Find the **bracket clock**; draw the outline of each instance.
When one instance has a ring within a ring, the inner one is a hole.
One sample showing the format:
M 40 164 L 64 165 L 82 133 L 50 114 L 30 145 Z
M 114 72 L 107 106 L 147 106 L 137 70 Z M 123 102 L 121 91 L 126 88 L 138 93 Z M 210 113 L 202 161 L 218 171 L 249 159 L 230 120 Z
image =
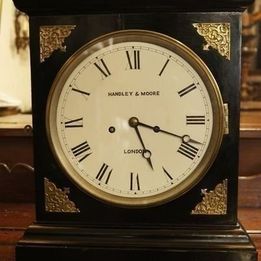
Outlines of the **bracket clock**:
M 34 140 L 34 152 L 37 198 L 36 204 L 37 222 L 30 226 L 17 246 L 17 260 L 77 259 L 82 260 L 132 260 L 137 257 L 150 260 L 256 260 L 256 251 L 247 234 L 237 220 L 238 137 L 239 129 L 240 43 L 240 14 L 251 1 L 244 0 L 206 1 L 139 1 L 115 0 L 107 1 L 25 1 L 15 0 L 16 7 L 30 15 L 31 64 Z

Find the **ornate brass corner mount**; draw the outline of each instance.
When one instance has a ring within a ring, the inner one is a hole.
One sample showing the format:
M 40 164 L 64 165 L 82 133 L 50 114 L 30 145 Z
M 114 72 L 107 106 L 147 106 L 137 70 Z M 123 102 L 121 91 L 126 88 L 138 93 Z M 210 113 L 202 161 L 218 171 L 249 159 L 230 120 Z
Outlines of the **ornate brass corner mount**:
M 63 45 L 66 38 L 70 35 L 72 31 L 77 26 L 73 25 L 53 25 L 51 26 L 40 26 L 40 61 L 41 63 L 45 61 L 45 59 L 49 58 L 55 50 L 59 50 L 63 52 L 67 51 L 66 50 L 66 45 Z
M 228 183 L 227 179 L 221 183 L 217 185 L 213 191 L 211 191 L 207 192 L 207 189 L 202 189 L 201 192 L 203 196 L 203 201 L 196 205 L 196 206 L 194 210 L 192 210 L 191 214 L 194 215 L 223 215 L 227 214 L 227 183 Z
M 52 182 L 51 182 L 46 178 L 44 179 L 45 197 L 45 211 L 48 212 L 55 212 L 74 213 L 78 213 L 81 211 L 76 207 L 75 203 L 70 200 L 68 196 L 69 192 L 67 188 L 63 190 L 59 188 Z
M 227 59 L 230 60 L 230 53 L 231 43 L 230 34 L 231 36 L 230 29 L 230 23 L 193 23 L 193 25 L 197 30 L 198 34 L 204 37 L 206 44 L 203 45 L 203 49 L 207 51 L 209 51 L 211 47 L 216 50 L 217 50 L 219 54 L 223 56 Z

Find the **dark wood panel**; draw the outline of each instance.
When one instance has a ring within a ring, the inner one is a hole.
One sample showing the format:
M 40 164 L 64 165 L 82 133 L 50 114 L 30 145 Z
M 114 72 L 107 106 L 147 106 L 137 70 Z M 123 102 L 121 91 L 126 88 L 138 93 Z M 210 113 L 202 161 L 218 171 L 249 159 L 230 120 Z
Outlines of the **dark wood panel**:
M 0 203 L 0 261 L 15 261 L 15 246 L 17 242 L 23 235 L 25 230 L 35 219 L 34 208 L 34 204 L 30 204 Z
M 241 176 L 251 176 L 261 174 L 261 163 L 260 159 L 261 151 L 261 111 L 241 111 L 240 138 L 240 155 L 239 168 L 239 172 Z
M 239 172 L 241 176 L 249 176 L 254 175 L 261 174 L 261 163 L 260 159 L 261 151 L 261 139 L 259 138 L 241 138 L 240 143 L 240 159 Z
M 242 207 L 248 207 L 261 208 L 261 186 L 260 188 L 261 180 L 261 174 L 257 175 L 241 176 L 239 178 L 239 193 L 238 198 L 239 206 Z
M 24 163 L 30 165 L 31 167 L 33 163 L 32 148 L 32 138 L 30 137 L 12 137 L 8 136 L 10 137 L 0 137 L 0 142 L 1 146 L 0 153 L 0 161 L 1 163 L 5 163 L 9 168 L 11 168 L 16 165 L 14 164 L 20 163 Z
M 32 115 L 27 115 L 18 114 L 10 116 L 0 117 L 0 145 L 1 143 L 0 152 L 0 164 L 5 165 L 11 170 L 17 163 L 29 164 L 27 165 L 32 166 L 33 162 L 33 146 L 32 137 L 33 133 L 32 128 Z
M 33 156 L 32 123 L 31 115 L 23 115 L 19 114 L 5 117 L 0 117 L 0 145 L 1 143 L 0 152 L 0 196 L 1 202 L 34 202 L 34 184 L 33 161 Z

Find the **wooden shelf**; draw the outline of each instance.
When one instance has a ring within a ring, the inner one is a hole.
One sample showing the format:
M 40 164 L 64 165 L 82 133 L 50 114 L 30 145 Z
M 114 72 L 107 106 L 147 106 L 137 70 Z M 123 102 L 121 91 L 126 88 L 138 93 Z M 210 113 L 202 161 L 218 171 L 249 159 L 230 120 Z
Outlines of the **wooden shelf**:
M 0 136 L 2 137 L 19 136 L 27 136 L 32 137 L 32 115 L 30 114 L 15 114 L 17 115 L 4 116 L 0 117 Z

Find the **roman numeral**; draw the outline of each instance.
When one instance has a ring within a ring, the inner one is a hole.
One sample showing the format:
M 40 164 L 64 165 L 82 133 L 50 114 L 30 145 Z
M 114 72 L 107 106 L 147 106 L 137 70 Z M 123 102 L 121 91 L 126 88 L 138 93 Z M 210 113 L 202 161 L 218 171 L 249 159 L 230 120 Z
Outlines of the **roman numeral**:
M 102 181 L 106 184 L 108 184 L 108 182 L 111 176 L 112 170 L 107 164 L 103 163 L 103 164 L 100 169 L 96 177 L 97 180 Z
M 162 167 L 165 174 L 170 180 L 173 180 L 173 178 L 167 171 L 164 167 Z
M 159 74 L 160 77 L 164 71 L 170 60 L 168 59 L 163 66 Z
M 99 59 L 101 60 L 97 60 L 99 61 L 94 63 L 95 66 L 104 77 L 109 77 L 107 76 L 111 75 L 111 73 L 108 68 L 103 59 Z
M 189 115 L 191 116 L 186 116 L 186 124 L 189 125 L 204 125 L 205 123 L 205 118 L 204 114 L 203 116 L 193 116 Z
M 80 90 L 81 89 L 72 88 L 72 92 L 73 90 L 74 92 L 79 93 L 83 95 L 88 96 L 90 95 L 90 93 Z
M 182 97 L 187 94 L 196 89 L 196 85 L 193 83 L 191 84 L 178 92 L 179 96 Z
M 138 50 L 133 50 L 131 55 L 129 51 L 126 51 L 127 58 L 128 60 L 129 67 L 132 71 L 132 69 L 135 70 L 135 69 L 138 70 L 140 69 L 140 51 Z
M 183 155 L 192 160 L 195 158 L 199 149 L 187 143 L 183 142 L 180 146 L 178 150 L 176 151 Z
M 65 128 L 74 128 L 83 127 L 83 119 L 82 117 L 80 118 L 68 121 L 65 122 L 64 125 L 65 123 Z
M 76 146 L 71 149 L 71 150 L 73 154 L 77 159 L 80 162 L 84 160 L 86 158 L 92 153 L 88 151 L 90 151 L 90 147 L 88 143 L 86 142 L 88 141 L 85 141 Z
M 140 185 L 139 178 L 138 174 L 134 175 L 136 174 L 132 173 L 130 175 L 130 189 L 131 191 L 136 190 L 140 190 Z

